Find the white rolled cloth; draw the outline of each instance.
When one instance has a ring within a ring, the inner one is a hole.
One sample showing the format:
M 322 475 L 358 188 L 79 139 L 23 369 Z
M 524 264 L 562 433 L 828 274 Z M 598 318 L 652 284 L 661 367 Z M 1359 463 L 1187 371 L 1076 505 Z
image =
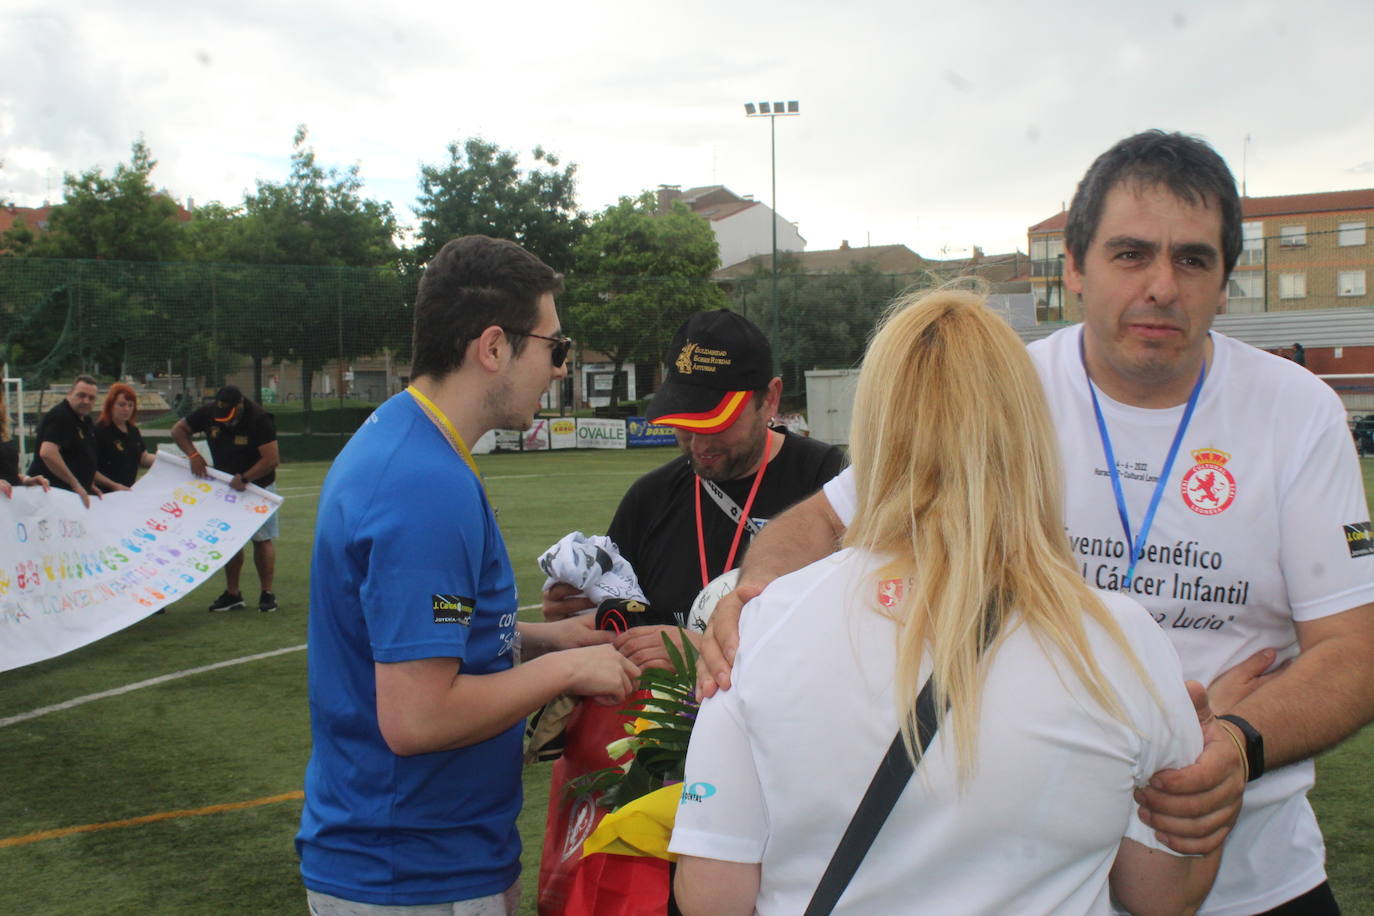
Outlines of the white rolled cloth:
M 597 605 L 608 598 L 629 599 L 647 603 L 634 570 L 611 539 L 603 535 L 589 536 L 577 530 L 565 536 L 539 556 L 538 564 L 548 577 L 544 585 L 545 590 L 559 582 L 572 584 Z

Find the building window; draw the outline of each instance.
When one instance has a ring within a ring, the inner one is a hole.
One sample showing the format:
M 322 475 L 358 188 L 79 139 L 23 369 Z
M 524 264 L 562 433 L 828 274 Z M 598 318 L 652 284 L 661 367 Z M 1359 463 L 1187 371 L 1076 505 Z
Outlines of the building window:
M 1302 247 L 1307 245 L 1307 237 L 1304 225 L 1291 225 L 1289 226 L 1282 226 L 1280 230 L 1280 246 L 1285 248 L 1290 247 Z
M 1064 320 L 1063 303 L 1063 288 L 1056 280 L 1052 280 L 1044 287 L 1043 292 L 1036 300 L 1038 323 L 1057 322 Z
M 1031 244 L 1032 276 L 1055 277 L 1059 275 L 1062 269 L 1062 257 L 1065 251 L 1063 237 L 1050 237 L 1046 238 L 1034 239 Z
M 1306 273 L 1281 273 L 1279 277 L 1279 299 L 1298 299 L 1306 297 Z
M 1366 244 L 1366 227 L 1364 222 L 1341 222 L 1338 226 L 1338 245 L 1343 247 L 1352 246 L 1361 246 Z
M 1242 226 L 1243 245 L 1238 264 L 1243 266 L 1264 264 L 1264 247 L 1263 222 L 1244 222 Z
M 1366 295 L 1366 272 L 1362 270 L 1354 270 L 1350 271 L 1338 271 L 1337 286 L 1338 296 L 1345 297 L 1358 297 Z
M 1233 273 L 1228 282 L 1228 293 L 1227 314 L 1262 311 L 1264 303 L 1263 273 L 1259 271 L 1243 271 Z

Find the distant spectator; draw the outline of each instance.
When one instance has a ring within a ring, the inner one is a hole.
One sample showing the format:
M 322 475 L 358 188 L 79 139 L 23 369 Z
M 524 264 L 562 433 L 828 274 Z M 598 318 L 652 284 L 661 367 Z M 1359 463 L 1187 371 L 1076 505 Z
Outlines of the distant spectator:
M 0 389 L 0 494 L 9 497 L 14 486 L 42 486 L 46 492 L 49 488 L 49 481 L 43 476 L 27 476 L 19 471 L 18 444 L 12 440 L 10 432 L 9 412 L 6 403 L 3 389 Z
M 99 472 L 123 487 L 132 487 L 137 477 L 139 469 L 152 467 L 154 456 L 146 450 L 142 435 L 134 421 L 137 415 L 137 397 L 133 387 L 124 383 L 115 383 L 108 391 L 95 426 L 98 457 L 97 464 Z
M 803 413 L 796 405 L 792 405 L 791 409 L 776 415 L 771 424 L 772 428 L 787 432 L 799 436 L 810 437 L 810 428 Z
M 98 394 L 96 379 L 88 375 L 80 375 L 75 379 L 67 396 L 46 414 L 39 423 L 37 435 L 38 448 L 29 468 L 29 475 L 47 477 L 53 485 L 76 492 L 88 509 L 90 495 L 123 488 L 98 471 L 94 424 L 90 416 Z
M 1301 343 L 1295 342 L 1293 346 L 1293 353 L 1291 357 L 1292 361 L 1302 366 L 1306 367 L 1306 359 L 1305 350 Z

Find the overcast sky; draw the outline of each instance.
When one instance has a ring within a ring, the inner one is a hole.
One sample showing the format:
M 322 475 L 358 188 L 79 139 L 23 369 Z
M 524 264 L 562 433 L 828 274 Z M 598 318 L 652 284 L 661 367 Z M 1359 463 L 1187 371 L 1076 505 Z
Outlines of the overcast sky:
M 579 204 L 589 212 L 658 184 L 719 184 L 769 202 L 769 124 L 743 115 L 745 100 L 800 100 L 802 115 L 777 121 L 777 208 L 816 249 L 901 242 L 928 257 L 1026 249 L 1025 227 L 1059 211 L 1092 158 L 1120 137 L 1151 126 L 1197 133 L 1212 142 L 1256 196 L 1374 187 L 1374 5 L 1366 0 L 1162 4 L 1109 2 L 747 2 L 432 2 L 129 0 L 70 0 L 62 4 L 0 0 L 0 45 L 6 52 L 0 91 L 0 198 L 26 206 L 60 198 L 63 172 L 114 168 L 141 132 L 160 163 L 153 180 L 183 200 L 238 202 L 257 180 L 284 179 L 294 126 L 305 123 L 322 164 L 359 166 L 369 194 L 392 202 L 401 221 L 412 222 L 419 164 L 443 162 L 447 142 L 478 135 L 528 157 L 536 144 L 578 165 Z

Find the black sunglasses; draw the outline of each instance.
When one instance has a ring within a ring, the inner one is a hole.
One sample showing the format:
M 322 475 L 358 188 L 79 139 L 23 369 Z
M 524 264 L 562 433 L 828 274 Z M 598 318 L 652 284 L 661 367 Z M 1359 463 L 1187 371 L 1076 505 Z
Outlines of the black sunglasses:
M 565 336 L 553 337 L 535 334 L 530 332 L 514 330 L 502 327 L 503 331 L 508 334 L 541 339 L 552 342 L 556 345 L 550 351 L 552 366 L 556 368 L 563 366 L 573 341 Z

